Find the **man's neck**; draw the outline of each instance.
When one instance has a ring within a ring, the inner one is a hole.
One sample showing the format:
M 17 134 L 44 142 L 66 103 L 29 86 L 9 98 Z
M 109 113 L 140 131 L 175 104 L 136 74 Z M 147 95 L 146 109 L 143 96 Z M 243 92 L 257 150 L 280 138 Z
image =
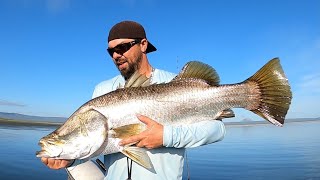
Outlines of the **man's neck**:
M 152 67 L 149 63 L 147 59 L 146 59 L 142 61 L 141 64 L 140 69 L 138 70 L 140 74 L 145 74 L 146 76 L 146 77 L 150 78 L 150 77 L 152 73 L 153 68 Z

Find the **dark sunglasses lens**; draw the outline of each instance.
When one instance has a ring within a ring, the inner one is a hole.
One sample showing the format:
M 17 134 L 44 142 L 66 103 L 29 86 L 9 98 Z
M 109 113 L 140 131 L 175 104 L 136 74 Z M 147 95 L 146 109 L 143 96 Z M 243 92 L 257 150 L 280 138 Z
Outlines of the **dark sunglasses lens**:
M 110 56 L 113 57 L 114 49 L 113 48 L 109 49 L 109 47 L 107 50 Z
M 130 44 L 124 43 L 126 44 L 121 44 L 116 46 L 116 47 L 108 49 L 108 51 L 111 57 L 113 57 L 114 52 L 116 52 L 118 54 L 122 55 L 127 51 L 130 49 Z
M 135 41 L 132 41 L 134 42 L 123 43 L 125 44 L 120 44 L 113 48 L 107 49 L 111 57 L 113 57 L 114 52 L 116 52 L 118 54 L 122 55 L 126 52 L 133 46 L 137 43 L 139 42 Z
M 127 51 L 129 50 L 131 46 L 130 43 L 123 43 L 125 44 L 121 44 L 117 46 L 114 48 L 114 52 L 115 52 L 122 55 Z

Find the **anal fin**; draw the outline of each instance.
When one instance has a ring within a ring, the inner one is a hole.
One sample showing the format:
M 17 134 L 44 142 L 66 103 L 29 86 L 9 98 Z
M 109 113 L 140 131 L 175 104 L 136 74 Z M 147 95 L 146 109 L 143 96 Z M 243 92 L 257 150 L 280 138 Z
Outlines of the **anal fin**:
M 140 165 L 148 169 L 152 168 L 152 164 L 150 159 L 145 149 L 133 146 L 125 146 L 122 151 L 119 151 Z

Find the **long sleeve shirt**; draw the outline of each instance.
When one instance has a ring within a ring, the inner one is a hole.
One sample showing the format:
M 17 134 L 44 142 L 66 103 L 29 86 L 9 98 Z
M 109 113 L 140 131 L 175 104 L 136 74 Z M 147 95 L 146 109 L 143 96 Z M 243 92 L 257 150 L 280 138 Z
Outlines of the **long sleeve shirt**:
M 208 119 L 208 121 L 204 121 L 197 123 L 178 126 L 164 126 L 163 141 L 163 146 L 165 147 L 155 149 L 147 150 L 147 154 L 149 155 L 153 168 L 149 170 L 135 163 L 132 164 L 132 179 L 137 180 L 154 179 L 152 180 L 175 179 L 182 179 L 182 176 L 184 160 L 185 148 L 190 148 L 212 143 L 222 140 L 225 134 L 225 128 L 223 122 L 215 120 Z M 115 154 L 104 155 L 104 162 L 107 170 L 105 179 L 115 179 L 124 180 L 128 178 L 127 165 L 127 158 L 121 153 L 115 153 Z M 117 89 L 119 87 L 123 86 L 125 82 L 124 78 L 120 74 L 112 79 L 99 83 L 94 90 L 93 97 L 94 98 Z M 175 74 L 161 70 L 156 69 L 152 72 L 151 79 L 151 84 L 170 82 L 175 76 Z

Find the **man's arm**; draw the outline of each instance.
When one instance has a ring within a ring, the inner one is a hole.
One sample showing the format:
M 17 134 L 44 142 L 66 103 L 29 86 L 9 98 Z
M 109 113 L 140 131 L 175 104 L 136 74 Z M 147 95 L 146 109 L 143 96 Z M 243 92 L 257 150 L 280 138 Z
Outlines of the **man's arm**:
M 208 144 L 222 140 L 225 134 L 225 127 L 223 122 L 215 120 L 209 121 L 205 121 L 197 123 L 185 125 L 177 126 L 163 126 L 157 122 L 145 116 L 141 115 L 137 116 L 139 120 L 146 124 L 147 128 L 146 130 L 139 134 L 122 140 L 119 145 L 124 145 L 136 142 L 138 147 L 145 147 L 149 149 L 157 148 L 163 146 L 167 147 L 184 148 L 197 147 L 203 145 Z
M 126 138 L 122 140 L 119 144 L 120 145 L 124 145 L 133 143 L 137 142 L 136 145 L 138 147 L 145 147 L 149 149 L 153 149 L 155 148 L 162 147 L 163 145 L 163 125 L 162 125 L 155 121 L 145 116 L 141 115 L 137 115 L 137 118 L 146 125 L 146 130 L 137 135 Z
M 223 122 L 218 120 L 213 120 L 209 121 L 204 121 L 197 123 L 180 126 L 165 126 L 164 129 L 164 140 L 163 144 L 165 147 L 186 148 L 198 147 L 199 146 L 208 144 L 216 142 L 222 140 L 224 137 L 226 132 L 225 127 Z

